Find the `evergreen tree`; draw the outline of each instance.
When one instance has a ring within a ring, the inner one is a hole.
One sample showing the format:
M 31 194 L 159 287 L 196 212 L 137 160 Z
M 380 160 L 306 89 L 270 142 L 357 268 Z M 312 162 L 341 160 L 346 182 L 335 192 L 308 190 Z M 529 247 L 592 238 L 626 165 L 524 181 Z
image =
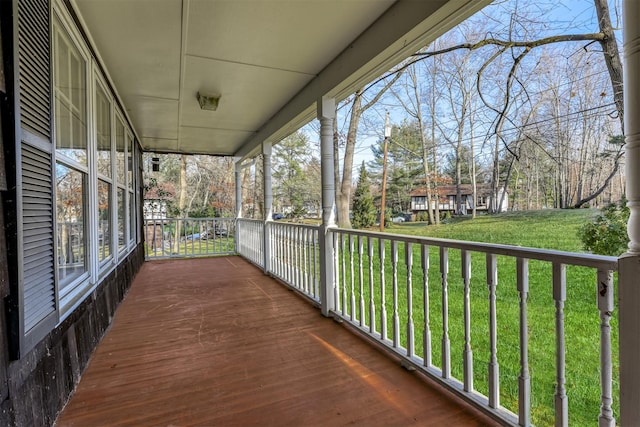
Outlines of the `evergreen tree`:
M 371 227 L 375 222 L 376 215 L 371 192 L 371 185 L 368 174 L 363 160 L 360 170 L 359 177 L 353 200 L 352 213 L 353 213 L 352 224 L 355 228 L 360 228 Z
M 274 207 L 278 209 L 286 209 L 288 214 L 293 217 L 300 217 L 306 214 L 308 198 L 314 183 L 310 182 L 310 176 L 304 171 L 310 161 L 309 142 L 306 134 L 299 131 L 289 136 L 274 146 L 274 154 L 272 158 Z

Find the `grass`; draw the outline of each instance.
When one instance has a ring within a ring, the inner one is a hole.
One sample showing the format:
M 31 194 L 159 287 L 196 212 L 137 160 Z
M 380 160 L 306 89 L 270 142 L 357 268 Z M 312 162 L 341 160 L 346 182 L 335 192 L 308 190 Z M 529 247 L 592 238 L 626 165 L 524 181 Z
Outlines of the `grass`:
M 596 274 L 594 270 L 568 266 L 567 271 L 567 298 L 565 306 L 566 382 L 571 425 L 592 425 L 597 423 L 600 403 L 599 370 L 599 335 L 600 321 L 596 303 Z M 393 233 L 482 242 L 507 244 L 577 252 L 582 250 L 576 230 L 597 212 L 593 210 L 547 210 L 458 219 L 439 226 L 428 226 L 423 223 L 394 224 L 386 231 Z M 551 267 L 549 263 L 531 261 L 529 267 L 528 323 L 529 357 L 532 393 L 532 420 L 535 425 L 550 425 L 554 424 L 555 358 L 555 303 L 553 297 Z M 497 353 L 500 366 L 500 404 L 513 412 L 518 413 L 518 377 L 520 373 L 519 316 L 520 297 L 516 287 L 516 268 L 514 258 L 499 256 L 498 261 L 498 284 L 496 289 L 498 336 Z M 474 360 L 474 388 L 486 396 L 488 390 L 487 369 L 490 358 L 488 292 L 484 254 L 473 253 L 470 286 L 471 324 L 471 343 Z M 370 322 L 368 311 L 370 290 L 368 269 L 370 264 L 374 272 L 373 294 L 376 308 L 375 321 L 379 332 L 381 321 L 380 261 L 375 243 L 374 256 L 369 261 L 366 238 L 364 242 L 362 292 L 360 288 L 358 241 L 354 239 L 355 253 L 353 259 L 348 255 L 349 238 L 345 235 L 344 268 L 340 265 L 341 291 L 346 291 L 346 313 Z M 450 249 L 448 253 L 448 334 L 450 339 L 452 376 L 463 379 L 462 353 L 465 343 L 463 321 L 464 285 L 461 275 L 460 251 Z M 440 254 L 437 247 L 431 247 L 429 256 L 428 295 L 429 310 L 426 314 L 432 337 L 432 358 L 434 366 L 441 366 L 441 341 L 444 334 L 442 309 L 443 301 L 442 279 L 439 268 Z M 413 244 L 412 289 L 412 312 L 417 355 L 424 356 L 422 336 L 425 328 L 424 291 L 419 247 Z M 404 242 L 398 246 L 398 307 L 397 311 L 401 344 L 407 346 L 408 305 L 407 274 Z M 387 312 L 387 327 L 391 339 L 394 325 L 394 306 L 390 244 L 387 240 L 385 270 L 385 308 Z M 612 322 L 614 369 L 614 400 L 617 395 L 617 325 L 615 317 Z M 364 314 L 360 309 L 361 298 L 365 306 Z M 355 301 L 353 310 L 351 304 L 352 297 Z M 617 414 L 617 401 L 613 408 Z

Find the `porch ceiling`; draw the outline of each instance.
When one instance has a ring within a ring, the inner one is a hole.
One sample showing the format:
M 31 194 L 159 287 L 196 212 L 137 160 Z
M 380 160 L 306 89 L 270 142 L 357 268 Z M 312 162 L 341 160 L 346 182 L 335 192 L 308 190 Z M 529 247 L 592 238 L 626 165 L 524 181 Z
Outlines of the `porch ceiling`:
M 315 116 L 315 101 L 324 94 L 341 99 L 487 4 L 491 0 L 368 0 L 243 0 L 71 0 L 86 28 L 134 126 L 143 148 L 149 151 L 245 156 L 256 154 L 262 141 L 276 142 Z M 222 96 L 217 111 L 201 111 L 196 96 L 198 91 Z

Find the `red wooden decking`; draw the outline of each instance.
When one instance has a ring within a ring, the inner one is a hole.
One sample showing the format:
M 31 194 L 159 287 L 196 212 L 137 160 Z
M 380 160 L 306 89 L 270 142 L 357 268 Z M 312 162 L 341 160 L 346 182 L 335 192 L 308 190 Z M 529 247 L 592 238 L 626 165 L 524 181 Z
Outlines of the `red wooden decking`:
M 70 426 L 326 426 L 349 425 L 374 426 L 468 426 L 487 425 L 488 420 L 455 400 L 438 387 L 429 385 L 418 373 L 405 371 L 399 364 L 338 323 L 321 316 L 318 310 L 240 257 L 147 262 L 137 276 L 127 297 L 118 310 L 112 327 L 99 345 L 72 398 L 56 422 L 57 427 Z

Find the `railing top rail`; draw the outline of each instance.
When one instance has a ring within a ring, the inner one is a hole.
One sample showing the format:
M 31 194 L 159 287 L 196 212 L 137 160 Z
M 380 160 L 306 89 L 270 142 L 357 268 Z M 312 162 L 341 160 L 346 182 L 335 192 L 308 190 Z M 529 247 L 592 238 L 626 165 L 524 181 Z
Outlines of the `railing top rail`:
M 533 260 L 537 260 L 609 270 L 618 271 L 618 259 L 615 257 L 590 254 L 575 253 L 555 250 L 532 248 L 509 245 L 474 242 L 394 234 L 339 228 L 329 228 L 333 232 L 339 232 L 344 234 L 375 237 L 384 240 L 396 240 L 411 243 L 479 252 Z
M 269 221 L 269 223 L 278 226 L 291 226 L 309 229 L 318 230 L 319 230 L 320 226 L 319 225 L 305 224 L 289 222 L 285 221 L 281 222 Z
M 169 221 L 186 220 L 209 221 L 214 220 L 218 220 L 233 221 L 236 219 L 233 217 L 190 217 L 172 218 L 168 217 L 166 218 L 145 218 L 144 221 Z
M 237 218 L 237 221 L 242 222 L 249 222 L 264 223 L 264 220 L 259 219 L 243 218 Z

